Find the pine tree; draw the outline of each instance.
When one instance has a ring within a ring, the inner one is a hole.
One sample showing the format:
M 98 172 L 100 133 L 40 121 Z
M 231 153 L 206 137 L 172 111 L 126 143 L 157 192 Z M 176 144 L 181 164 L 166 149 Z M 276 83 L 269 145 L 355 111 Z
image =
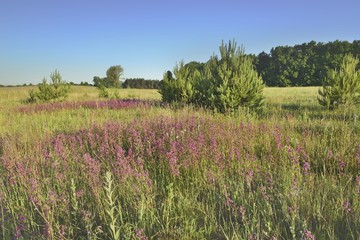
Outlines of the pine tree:
M 185 103 L 189 104 L 193 101 L 194 89 L 193 84 L 195 80 L 199 75 L 198 70 L 192 71 L 189 66 L 186 66 L 182 60 L 174 67 L 173 71 L 175 78 L 169 70 L 164 75 L 160 90 L 162 97 L 162 101 L 170 103 L 174 102 L 181 103 Z
M 27 101 L 31 103 L 32 102 L 37 102 L 35 101 L 44 102 L 52 101 L 65 100 L 67 97 L 70 89 L 70 85 L 67 82 L 63 80 L 58 70 L 54 70 L 56 71 L 50 74 L 51 81 L 52 82 L 48 83 L 46 78 L 43 79 L 42 83 L 40 83 L 38 89 L 40 90 L 36 92 L 34 90 L 30 91 L 30 95 Z
M 318 100 L 321 105 L 329 109 L 333 109 L 338 107 L 344 105 L 358 104 L 360 99 L 360 71 L 357 67 L 359 63 L 359 59 L 355 57 L 350 54 L 344 56 L 340 69 L 334 70 L 330 70 L 327 78 L 323 82 L 323 87 L 317 92 L 319 93 Z
M 254 68 L 252 61 L 249 56 L 246 56 L 242 47 L 237 48 L 237 43 L 233 40 L 226 44 L 222 43 L 220 47 L 220 59 L 216 56 L 211 57 L 211 58 L 206 65 L 203 74 L 205 81 L 200 81 L 203 85 L 208 86 L 207 90 L 203 88 L 199 91 L 205 91 L 200 94 L 207 97 L 206 105 L 211 108 L 215 109 L 220 112 L 224 112 L 233 111 L 241 107 L 257 108 L 263 104 L 263 96 L 262 91 L 264 87 L 263 81 Z
M 238 48 L 235 41 L 229 41 L 229 44 L 222 43 L 220 47 L 220 60 L 217 55 L 212 56 L 206 64 L 185 64 L 182 62 L 176 65 L 173 72 L 175 77 L 168 71 L 164 76 L 161 86 L 160 92 L 164 102 L 172 103 L 172 102 L 192 104 L 215 110 L 222 113 L 234 111 L 242 107 L 257 108 L 263 104 L 263 96 L 262 92 L 265 85 L 253 65 L 253 61 L 250 56 L 244 54 L 244 48 Z

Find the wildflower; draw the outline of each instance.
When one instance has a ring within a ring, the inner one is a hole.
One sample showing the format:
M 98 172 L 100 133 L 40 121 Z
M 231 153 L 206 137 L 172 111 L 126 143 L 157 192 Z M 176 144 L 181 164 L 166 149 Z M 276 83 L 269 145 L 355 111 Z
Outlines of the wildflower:
M 234 207 L 234 202 L 227 190 L 228 188 L 225 184 L 224 186 L 224 190 L 225 202 L 226 206 L 230 208 Z
M 254 177 L 254 171 L 251 169 L 249 170 L 245 173 L 245 179 L 249 187 L 250 187 Z
M 132 157 L 132 152 L 130 148 L 129 151 L 127 158 L 125 155 L 125 152 L 121 146 L 117 147 L 116 156 L 116 164 L 118 168 L 117 167 L 116 171 L 122 179 L 132 175 L 133 174 L 133 170 L 128 160 L 128 159 Z
M 239 206 L 238 210 L 239 216 L 241 220 L 244 220 L 246 216 L 246 208 L 243 206 Z
M 26 217 L 24 215 L 20 214 L 18 216 L 18 223 L 15 229 L 14 237 L 15 239 L 19 239 L 23 238 L 22 234 L 21 232 L 26 229 Z
M 360 197 L 360 176 L 356 176 L 356 183 L 357 193 Z
M 280 127 L 276 127 L 273 132 L 274 139 L 276 146 L 277 149 L 280 150 L 281 150 L 283 146 L 282 143 L 282 136 L 281 132 Z
M 310 167 L 310 163 L 308 162 L 304 162 L 303 165 L 304 175 L 307 175 L 309 173 Z
M 170 144 L 170 149 L 168 153 L 166 154 L 170 168 L 171 173 L 175 176 L 179 176 L 180 173 L 179 168 L 178 160 L 176 144 L 177 143 L 176 141 L 172 141 Z
M 345 201 L 342 206 L 345 213 L 351 213 L 352 212 L 351 203 L 349 201 Z
M 229 208 L 233 207 L 234 203 L 234 202 L 230 197 L 229 195 L 226 195 L 226 204 Z
M 344 160 L 340 159 L 338 159 L 338 163 L 340 171 L 344 171 L 346 164 Z
M 260 189 L 261 193 L 264 198 L 265 201 L 268 201 L 269 199 L 270 198 L 268 192 L 267 194 L 267 190 L 266 186 L 262 185 L 261 184 Z
M 360 166 L 360 143 L 357 147 L 355 154 L 355 159 L 358 165 L 359 164 Z
M 136 233 L 135 238 L 141 240 L 147 240 L 147 238 L 143 232 L 142 229 L 137 229 Z
M 212 184 L 215 184 L 216 180 L 214 173 L 210 170 L 209 170 L 206 175 L 208 182 Z
M 310 232 L 311 231 L 305 230 L 303 236 L 303 240 L 315 240 L 315 236 Z
M 57 194 L 53 191 L 50 191 L 48 194 L 48 200 L 51 205 L 55 204 L 58 198 Z
M 327 154 L 328 159 L 332 159 L 334 156 L 334 154 L 332 150 L 328 150 L 328 156 Z
M 84 156 L 85 162 L 90 171 L 90 173 L 94 176 L 98 176 L 100 172 L 100 166 L 96 160 L 91 157 L 89 153 L 85 153 Z
M 248 240 L 257 240 L 258 239 L 256 235 L 257 234 L 251 234 L 248 238 Z

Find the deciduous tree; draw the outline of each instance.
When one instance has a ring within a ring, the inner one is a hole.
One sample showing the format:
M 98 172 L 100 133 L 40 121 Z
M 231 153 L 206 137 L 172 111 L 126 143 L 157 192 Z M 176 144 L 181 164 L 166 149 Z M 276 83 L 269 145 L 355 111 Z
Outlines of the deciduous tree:
M 109 68 L 106 73 L 107 78 L 106 79 L 108 87 L 113 87 L 120 88 L 121 86 L 120 77 L 123 73 L 123 68 L 119 65 L 115 65 L 117 66 L 113 66 L 109 67 Z

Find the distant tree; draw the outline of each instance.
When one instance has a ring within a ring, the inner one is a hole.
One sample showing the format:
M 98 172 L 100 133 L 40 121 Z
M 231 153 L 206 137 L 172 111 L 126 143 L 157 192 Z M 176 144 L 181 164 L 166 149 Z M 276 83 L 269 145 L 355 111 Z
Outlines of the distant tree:
M 106 78 L 107 83 L 107 87 L 113 87 L 120 88 L 121 86 L 120 77 L 123 73 L 123 68 L 119 65 L 115 65 L 117 66 L 112 66 L 108 69 L 106 73 L 107 79 Z
M 93 82 L 95 87 L 106 86 L 106 78 L 101 78 L 97 76 L 94 76 L 93 78 Z
M 80 85 L 85 86 L 90 86 L 90 85 L 86 80 L 85 82 L 81 82 Z
M 147 80 L 143 78 L 129 78 L 131 79 L 126 79 L 123 83 L 123 88 L 130 88 L 147 89 L 159 89 L 160 85 L 160 81 L 158 80 Z
M 359 59 L 355 57 L 350 54 L 344 56 L 339 69 L 330 70 L 328 77 L 324 81 L 322 89 L 319 89 L 318 94 L 319 92 L 318 100 L 321 105 L 329 109 L 335 108 L 341 105 L 356 104 L 360 102 L 360 70 L 358 69 Z

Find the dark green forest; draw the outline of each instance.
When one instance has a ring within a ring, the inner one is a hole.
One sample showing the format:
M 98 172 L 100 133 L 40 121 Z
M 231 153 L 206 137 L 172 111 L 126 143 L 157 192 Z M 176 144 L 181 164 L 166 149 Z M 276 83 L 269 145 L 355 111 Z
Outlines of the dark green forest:
M 321 86 L 330 69 L 338 69 L 340 66 L 344 55 L 350 53 L 358 57 L 360 56 L 360 39 L 352 42 L 335 40 L 337 41 L 325 43 L 313 41 L 293 46 L 280 46 L 272 48 L 269 53 L 263 52 L 257 55 L 249 54 L 253 59 L 254 66 L 263 79 L 267 86 L 276 86 L 280 87 L 295 86 Z M 192 62 L 185 64 L 192 69 L 197 69 L 201 71 L 205 64 L 206 63 Z
M 356 56 L 360 56 L 360 40 L 356 40 L 351 43 L 347 41 L 338 41 L 325 43 L 312 41 L 308 43 L 304 43 L 300 45 L 290 46 L 281 46 L 272 48 L 269 54 L 263 52 L 256 56 L 255 63 L 256 69 L 262 76 L 267 86 L 317 86 L 322 85 L 322 81 L 327 75 L 330 69 L 338 69 L 340 66 L 344 55 L 350 53 Z
M 123 88 L 129 88 L 146 89 L 159 89 L 160 87 L 160 81 L 158 80 L 150 80 L 142 78 L 129 78 L 131 79 L 127 79 L 122 83 Z

